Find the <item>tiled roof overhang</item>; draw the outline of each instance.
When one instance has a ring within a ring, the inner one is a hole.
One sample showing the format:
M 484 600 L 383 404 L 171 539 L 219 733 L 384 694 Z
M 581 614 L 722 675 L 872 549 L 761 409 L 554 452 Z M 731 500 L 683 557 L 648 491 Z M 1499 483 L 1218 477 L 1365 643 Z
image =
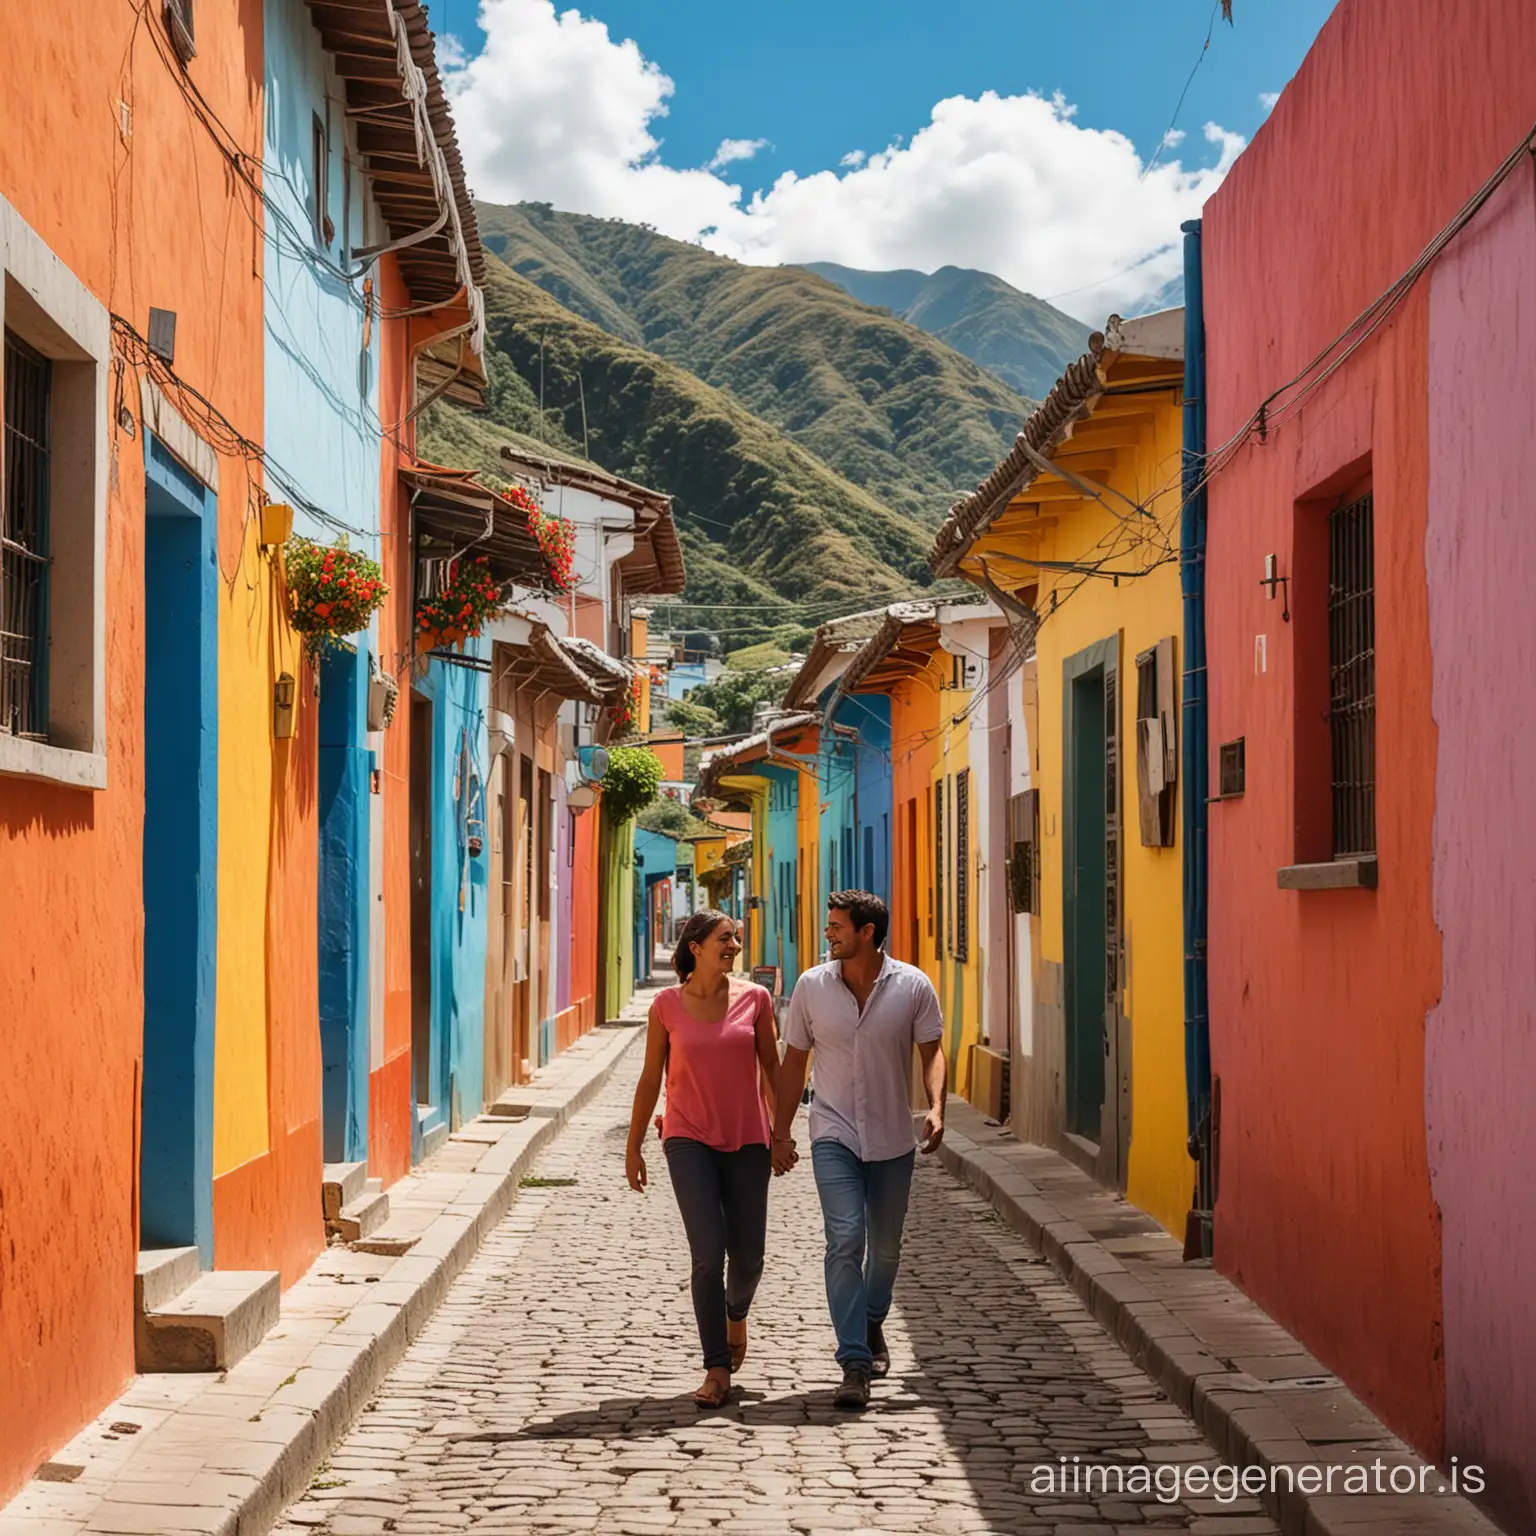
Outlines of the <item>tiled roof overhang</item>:
M 1041 472 L 1033 460 L 1024 452 L 1024 444 L 1048 458 L 1072 423 L 1088 413 L 1106 385 L 1102 359 L 1113 343 L 1097 331 L 1089 337 L 1089 350 L 1068 367 L 1041 405 L 1029 416 L 1013 447 L 971 495 L 955 503 L 940 528 L 928 558 L 930 566 L 938 577 L 953 574 L 970 545 L 994 518 Z
M 475 355 L 483 351 L 485 260 L 450 111 L 437 69 L 434 37 L 428 26 L 428 8 L 414 0 L 305 0 L 322 41 L 345 85 L 347 113 L 353 119 L 366 170 L 392 242 L 432 228 L 433 233 L 394 252 L 413 301 L 448 304 L 458 298 L 468 306 L 474 326 L 469 338 Z
M 420 468 L 401 471 L 401 480 L 411 493 L 412 525 L 419 554 L 427 557 L 450 558 L 460 554 L 486 555 L 492 576 L 500 585 L 515 581 L 524 586 L 545 587 L 550 581 L 549 565 L 522 512 L 508 500 L 473 480 L 467 472 Z
M 857 651 L 882 626 L 887 614 L 885 607 L 848 615 L 823 623 L 819 628 L 804 662 L 790 683 L 783 701 L 785 710 L 800 710 L 812 703 L 821 690 L 816 686 L 827 665 L 838 655 Z
M 529 640 L 524 644 L 497 641 L 497 655 L 503 662 L 497 678 L 509 680 L 515 687 L 525 687 L 563 699 L 573 699 L 599 704 L 613 703 L 623 692 L 627 684 L 604 669 L 589 670 L 591 660 L 580 648 L 556 635 L 542 622 L 524 616 L 529 624 Z

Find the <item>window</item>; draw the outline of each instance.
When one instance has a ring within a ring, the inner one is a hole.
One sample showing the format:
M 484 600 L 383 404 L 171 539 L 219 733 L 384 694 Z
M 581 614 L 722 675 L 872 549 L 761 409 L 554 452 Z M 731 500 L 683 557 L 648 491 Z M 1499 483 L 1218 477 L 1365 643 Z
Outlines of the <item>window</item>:
M 1333 853 L 1336 858 L 1376 852 L 1375 797 L 1374 550 L 1373 495 L 1368 493 L 1335 509 L 1329 516 L 1329 666 Z
M 311 214 L 316 239 L 323 248 L 330 248 L 334 235 L 334 227 L 329 216 L 329 191 L 328 184 L 329 162 L 328 136 L 325 121 L 316 113 L 312 120 Z
M 953 955 L 958 962 L 968 961 L 969 913 L 969 825 L 970 769 L 964 769 L 955 778 L 955 835 L 954 839 L 956 880 L 954 898 L 954 924 Z
M 926 892 L 927 898 L 926 925 L 927 934 L 931 939 L 935 932 L 935 907 L 936 863 L 931 858 L 927 872 L 928 876 Z M 928 788 L 925 792 L 924 820 L 926 824 L 933 826 L 933 788 Z M 916 839 L 914 826 L 913 848 L 912 852 L 914 860 L 916 856 Z
M 1008 844 L 1009 848 L 1008 871 L 1010 904 L 1015 914 L 1040 915 L 1039 820 L 1039 790 L 1031 789 L 1009 797 L 1007 808 Z
M 1169 637 L 1137 655 L 1137 780 L 1142 845 L 1172 847 L 1175 842 L 1177 757 L 1174 639 Z
M 0 441 L 0 772 L 80 789 L 104 788 L 106 780 L 106 551 L 109 313 L 0 196 Z
M 935 914 L 936 918 L 934 933 L 936 957 L 949 943 L 946 927 L 946 915 L 945 887 L 947 876 L 944 803 L 945 799 L 943 779 L 934 782 L 933 791 L 933 823 Z
M 873 891 L 875 882 L 875 853 L 874 830 L 872 826 L 864 826 L 863 831 L 863 889 Z
M 196 54 L 194 38 L 194 0 L 164 0 L 163 14 L 166 27 L 178 57 L 184 65 Z
M 4 333 L 4 508 L 3 541 L 0 545 L 0 729 L 12 735 L 45 742 L 48 732 L 49 475 L 51 454 L 52 371 L 50 361 L 7 329 Z

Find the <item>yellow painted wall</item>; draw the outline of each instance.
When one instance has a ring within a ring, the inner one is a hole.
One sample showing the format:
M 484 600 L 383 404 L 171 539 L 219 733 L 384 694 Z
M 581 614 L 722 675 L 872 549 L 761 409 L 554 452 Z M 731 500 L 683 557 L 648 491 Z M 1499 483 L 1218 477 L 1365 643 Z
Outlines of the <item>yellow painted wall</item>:
M 764 910 L 767 898 L 768 839 L 767 835 L 769 782 L 761 775 L 743 773 L 721 776 L 721 786 L 749 800 L 752 825 L 752 856 L 749 862 L 749 886 L 751 895 L 757 898 L 756 908 L 750 912 L 747 925 L 749 940 L 748 948 L 749 964 L 754 966 L 769 963 L 764 957 Z
M 273 797 L 272 705 L 275 679 L 283 670 L 300 677 L 299 647 L 281 611 L 276 564 L 260 554 L 255 520 L 248 523 L 235 580 L 225 583 L 220 613 L 219 652 L 218 908 L 213 1170 L 215 1178 L 269 1151 L 267 921 Z
M 943 783 L 946 888 L 942 923 L 936 918 L 937 986 L 946 1023 L 945 1047 L 950 1063 L 951 1082 L 954 1092 L 967 1099 L 971 1093 L 973 1048 L 979 1043 L 981 1018 L 981 965 L 979 890 L 976 868 L 979 855 L 979 804 L 975 784 L 971 786 L 968 819 L 968 858 L 963 868 L 957 859 L 959 822 L 956 813 L 955 788 L 957 776 L 969 767 L 970 726 L 968 720 L 959 719 L 972 700 L 972 691 L 949 686 L 954 658 L 942 651 L 936 655 L 929 671 L 942 683 L 938 696 L 940 731 L 932 783 Z M 951 953 L 956 894 L 962 880 L 968 893 L 968 942 L 965 961 Z
M 1119 638 L 1120 809 L 1122 828 L 1123 1007 L 1130 1021 L 1132 1087 L 1127 1197 L 1181 1236 L 1194 1170 L 1186 1149 L 1183 1007 L 1182 824 L 1177 822 L 1174 847 L 1142 847 L 1136 789 L 1136 655 L 1166 637 L 1176 636 L 1176 666 L 1183 668 L 1181 596 L 1177 560 L 1163 560 L 1165 547 L 1132 549 L 1123 523 L 1096 501 L 1044 501 L 1040 510 L 1058 521 L 1035 542 L 1019 543 L 1019 551 L 1042 561 L 1082 562 L 1118 547 L 1113 568 L 1149 572 L 1118 583 L 1041 570 L 1038 605 L 1045 618 L 1037 639 L 1039 785 L 1042 840 L 1040 958 L 1046 963 L 1064 961 L 1062 794 L 1063 661 L 1110 635 Z M 1102 480 L 1132 497 L 1146 497 L 1149 487 L 1170 487 L 1148 504 L 1177 549 L 1178 469 L 1182 434 L 1179 412 L 1172 394 L 1160 397 L 1154 424 L 1143 429 L 1135 452 L 1122 451 Z
M 820 906 L 819 854 L 820 798 L 819 779 L 816 770 L 800 769 L 797 782 L 797 858 L 799 913 L 799 926 L 796 937 L 801 973 L 819 961 L 823 948 L 824 914 Z

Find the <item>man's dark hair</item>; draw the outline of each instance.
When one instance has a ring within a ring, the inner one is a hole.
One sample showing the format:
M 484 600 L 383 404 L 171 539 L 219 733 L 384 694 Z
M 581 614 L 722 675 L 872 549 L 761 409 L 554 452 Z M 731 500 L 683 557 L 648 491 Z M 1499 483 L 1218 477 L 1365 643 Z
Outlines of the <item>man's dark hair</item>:
M 856 929 L 873 924 L 873 941 L 876 948 L 883 947 L 889 926 L 889 914 L 886 904 L 879 896 L 865 890 L 845 890 L 831 893 L 828 899 L 828 908 L 847 912 Z

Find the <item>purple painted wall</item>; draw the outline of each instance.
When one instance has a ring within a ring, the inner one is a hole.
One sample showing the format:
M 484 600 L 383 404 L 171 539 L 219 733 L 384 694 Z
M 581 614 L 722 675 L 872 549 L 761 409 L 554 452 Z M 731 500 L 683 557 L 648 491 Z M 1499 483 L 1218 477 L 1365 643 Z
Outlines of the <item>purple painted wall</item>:
M 1432 659 L 1432 710 L 1438 730 L 1433 863 L 1434 916 L 1443 936 L 1443 993 L 1427 1017 L 1426 1118 L 1432 1190 L 1442 1219 L 1446 1455 L 1484 1464 L 1490 1501 L 1511 1530 L 1536 1530 L 1536 1330 L 1531 1291 L 1536 1255 L 1536 739 L 1531 693 L 1536 674 L 1536 524 L 1531 509 L 1536 460 L 1536 190 L 1528 167 L 1514 175 L 1436 265 L 1431 280 L 1429 343 L 1430 488 L 1426 543 Z
M 563 775 L 555 774 L 552 778 L 554 793 L 554 814 L 556 825 L 557 887 L 557 918 L 554 936 L 556 957 L 554 1014 L 562 1013 L 571 1003 L 571 944 L 574 879 L 570 818 L 566 804 L 566 790 Z

